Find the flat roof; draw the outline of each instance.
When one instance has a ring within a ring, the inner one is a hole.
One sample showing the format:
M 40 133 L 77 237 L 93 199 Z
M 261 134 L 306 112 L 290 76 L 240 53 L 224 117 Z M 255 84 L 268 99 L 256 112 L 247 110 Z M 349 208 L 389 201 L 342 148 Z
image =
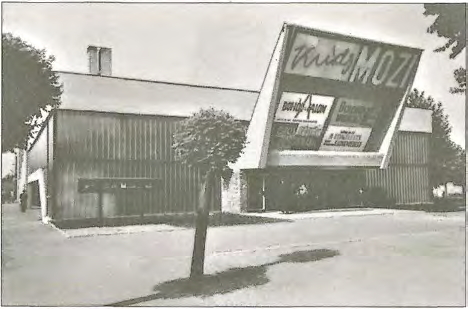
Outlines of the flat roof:
M 146 80 L 111 76 L 104 76 L 88 74 L 67 72 L 57 72 L 63 85 L 62 103 L 59 108 L 64 109 L 96 111 L 183 117 L 187 117 L 196 112 L 201 108 L 207 108 L 212 107 L 226 111 L 236 118 L 249 121 L 259 93 L 258 91 L 230 88 Z

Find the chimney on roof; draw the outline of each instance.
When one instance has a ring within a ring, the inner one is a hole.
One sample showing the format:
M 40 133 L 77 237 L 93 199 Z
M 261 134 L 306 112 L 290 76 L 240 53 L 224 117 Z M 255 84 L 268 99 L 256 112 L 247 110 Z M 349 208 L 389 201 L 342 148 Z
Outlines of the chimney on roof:
M 99 67 L 98 62 L 98 54 L 97 47 L 93 46 L 88 46 L 87 50 L 88 58 L 88 63 L 89 73 L 95 75 L 97 75 L 99 71 L 98 68 Z
M 88 46 L 87 50 L 88 56 L 88 61 L 89 73 L 94 75 L 98 75 L 109 76 L 112 74 L 112 51 L 110 48 L 93 46 Z

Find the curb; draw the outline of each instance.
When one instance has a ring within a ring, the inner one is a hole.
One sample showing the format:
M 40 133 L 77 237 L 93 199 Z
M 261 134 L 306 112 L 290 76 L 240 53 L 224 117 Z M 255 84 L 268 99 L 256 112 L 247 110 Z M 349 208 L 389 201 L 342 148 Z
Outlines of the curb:
M 364 216 L 387 215 L 393 215 L 400 214 L 413 213 L 413 211 L 401 210 L 379 209 L 357 210 L 350 210 L 342 209 L 344 210 L 332 211 L 319 211 L 315 212 L 303 213 L 283 214 L 279 212 L 253 213 L 249 213 L 245 215 L 252 216 L 270 218 L 278 219 L 301 220 L 308 219 L 331 218 L 347 217 L 356 216 Z
M 64 230 L 59 228 L 52 224 L 50 224 L 54 229 L 58 230 L 61 234 L 67 238 L 79 238 L 86 237 L 103 236 L 107 236 L 127 234 L 132 234 L 148 232 L 170 232 L 178 230 L 185 230 L 185 228 L 172 226 L 168 225 L 134 225 L 130 226 L 108 227 L 96 227 L 77 229 Z

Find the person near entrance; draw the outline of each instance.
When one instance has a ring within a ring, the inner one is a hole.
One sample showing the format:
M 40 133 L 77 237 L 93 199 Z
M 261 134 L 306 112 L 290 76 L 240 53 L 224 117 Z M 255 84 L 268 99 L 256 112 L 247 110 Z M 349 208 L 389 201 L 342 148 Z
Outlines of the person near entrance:
M 284 179 L 281 179 L 279 185 L 278 192 L 277 190 L 278 201 L 282 210 L 282 213 L 287 214 L 293 213 L 292 212 L 292 207 L 294 194 L 293 189 L 292 191 L 293 186 L 289 186 L 285 181 Z
M 307 184 L 302 183 L 297 189 L 295 193 L 296 201 L 297 201 L 296 206 L 296 210 L 299 211 L 303 211 L 307 208 L 308 198 L 309 191 L 306 185 Z

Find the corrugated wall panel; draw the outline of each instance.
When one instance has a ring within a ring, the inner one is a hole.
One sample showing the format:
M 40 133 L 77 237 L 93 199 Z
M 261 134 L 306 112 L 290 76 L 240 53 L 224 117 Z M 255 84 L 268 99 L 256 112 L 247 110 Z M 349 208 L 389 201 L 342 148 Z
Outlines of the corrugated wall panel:
M 432 191 L 429 185 L 428 171 L 429 153 L 429 139 L 430 135 L 425 133 L 403 132 L 398 132 L 390 161 L 389 168 L 383 170 L 373 169 L 366 170 L 366 182 L 368 187 L 379 187 L 384 188 L 389 196 L 394 198 L 397 204 L 407 204 L 430 203 Z
M 60 167 L 58 171 L 60 182 L 57 199 L 59 211 L 56 219 L 96 218 L 97 214 L 97 194 L 82 194 L 77 192 L 78 178 L 117 177 L 145 177 L 161 179 L 159 187 L 150 192 L 130 192 L 129 190 L 117 193 L 113 199 L 115 203 L 111 211 L 115 216 L 138 215 L 143 210 L 145 214 L 190 212 L 194 210 L 198 199 L 200 179 L 198 171 L 176 161 L 174 157 L 174 152 L 171 148 L 173 132 L 179 119 L 171 118 L 130 115 L 68 111 L 61 111 L 58 115 L 59 129 L 57 135 L 58 148 L 57 157 Z M 220 187 L 216 187 L 216 210 L 220 210 L 221 203 L 219 197 Z
M 395 198 L 397 204 L 410 204 L 427 203 L 431 202 L 428 175 L 428 171 L 426 166 L 392 166 L 384 170 L 366 170 L 366 183 L 367 187 L 379 187 L 384 188 L 389 196 Z
M 429 134 L 424 133 L 404 132 L 398 132 L 390 161 L 390 164 L 428 164 L 429 157 L 428 153 L 429 149 Z

